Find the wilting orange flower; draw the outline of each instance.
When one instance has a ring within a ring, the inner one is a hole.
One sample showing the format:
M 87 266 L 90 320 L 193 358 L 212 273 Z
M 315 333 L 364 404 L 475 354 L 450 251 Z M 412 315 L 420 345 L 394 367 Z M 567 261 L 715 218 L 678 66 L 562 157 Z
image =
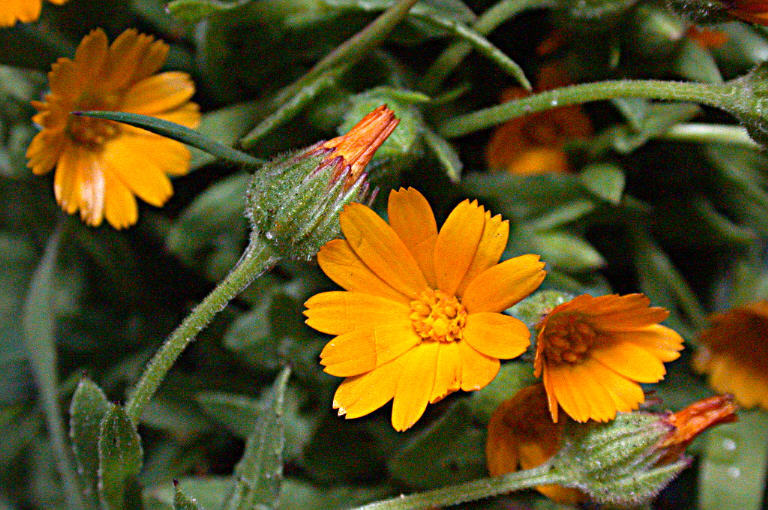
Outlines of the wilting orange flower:
M 716 391 L 732 393 L 739 404 L 745 407 L 759 406 L 768 410 L 768 301 L 761 301 L 710 316 L 711 327 L 702 331 L 699 337 L 700 346 L 696 351 L 693 362 L 696 369 L 709 375 L 709 383 Z
M 576 421 L 583 422 L 588 420 L 605 421 L 613 419 L 617 411 L 631 411 L 644 401 L 644 392 L 638 383 L 654 383 L 664 378 L 665 370 L 663 363 L 677 359 L 684 342 L 674 330 L 657 324 L 668 317 L 668 311 L 659 307 L 649 307 L 650 300 L 642 294 L 624 295 L 609 295 L 598 297 L 581 295 L 552 309 L 540 322 L 534 366 L 536 376 L 542 376 L 548 399 L 549 409 L 553 420 L 558 421 L 558 405 Z
M 28 166 L 39 176 L 55 168 L 54 191 L 58 203 L 69 215 L 78 211 L 88 225 L 97 226 L 105 219 L 116 228 L 128 227 L 137 221 L 138 213 L 134 194 L 154 206 L 162 206 L 174 192 L 167 174 L 180 176 L 189 170 L 190 152 L 180 143 L 139 129 L 109 121 L 75 116 L 70 113 L 85 110 L 112 110 L 152 116 L 194 128 L 199 124 L 200 115 L 197 105 L 189 101 L 194 92 L 194 84 L 185 72 L 166 72 L 153 75 L 162 65 L 170 48 L 165 43 L 131 29 L 124 32 L 109 46 L 105 33 L 98 28 L 86 36 L 77 49 L 74 60 L 62 57 L 52 67 L 49 77 L 50 91 L 42 102 L 32 102 L 38 111 L 33 120 L 43 127 L 27 149 Z
M 494 477 L 521 469 L 531 469 L 545 463 L 558 452 L 564 431 L 565 422 L 552 423 L 547 410 L 547 396 L 542 384 L 525 388 L 499 406 L 492 416 L 488 426 L 486 457 L 489 473 Z M 668 431 L 654 447 L 654 453 L 660 455 L 655 465 L 659 466 L 676 462 L 684 452 L 685 448 L 702 432 L 718 424 L 735 421 L 737 408 L 733 402 L 732 397 L 719 395 L 696 402 L 676 413 L 659 414 L 657 424 Z M 554 485 L 536 487 L 540 492 L 556 502 L 574 504 L 589 499 L 580 490 Z
M 537 255 L 525 255 L 497 263 L 507 243 L 509 224 L 468 199 L 453 209 L 439 233 L 430 205 L 419 192 L 411 188 L 390 192 L 388 208 L 389 225 L 364 204 L 350 204 L 340 215 L 341 229 L 346 239 L 328 242 L 318 253 L 318 264 L 330 278 L 348 291 L 324 292 L 306 301 L 307 324 L 320 331 L 337 336 L 324 347 L 320 359 L 327 373 L 346 378 L 335 392 L 333 407 L 350 419 L 371 413 L 393 399 L 391 423 L 398 432 L 408 429 L 421 417 L 428 403 L 434 403 L 456 390 L 472 391 L 484 387 L 497 375 L 501 359 L 515 358 L 529 347 L 529 330 L 522 322 L 500 312 L 527 296 L 540 285 L 545 273 Z
M 507 171 L 515 174 L 560 173 L 570 170 L 567 156 L 563 149 L 568 140 L 590 137 L 593 131 L 590 119 L 579 105 L 558 108 L 517 118 L 503 124 L 494 131 L 486 150 L 486 158 L 490 169 L 496 171 Z M 571 82 L 562 66 L 555 64 L 542 67 L 537 78 L 536 91 L 543 91 L 567 85 Z M 514 88 L 503 91 L 501 101 L 505 102 L 525 97 L 530 94 L 522 88 Z
M 768 25 L 768 1 L 764 0 L 720 0 L 722 4 L 728 8 L 728 12 L 733 16 L 739 19 L 752 23 L 764 25 Z
M 17 21 L 26 22 L 34 21 L 38 19 L 41 12 L 43 0 L 4 0 L 0 6 L 0 27 L 5 27 L 14 25 Z M 59 5 L 65 4 L 67 0 L 47 0 L 51 3 Z

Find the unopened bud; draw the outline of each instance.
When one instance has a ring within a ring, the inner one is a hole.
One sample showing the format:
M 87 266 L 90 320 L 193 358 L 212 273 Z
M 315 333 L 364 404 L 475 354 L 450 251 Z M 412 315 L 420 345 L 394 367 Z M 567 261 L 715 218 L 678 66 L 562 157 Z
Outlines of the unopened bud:
M 273 248 L 278 255 L 301 260 L 310 260 L 325 243 L 339 236 L 340 232 L 338 214 L 347 203 L 365 201 L 369 188 L 365 168 L 376 151 L 399 123 L 391 110 L 383 104 L 367 115 L 346 134 L 282 156 L 266 164 L 254 174 L 248 189 L 246 213 L 251 223 L 253 233 Z

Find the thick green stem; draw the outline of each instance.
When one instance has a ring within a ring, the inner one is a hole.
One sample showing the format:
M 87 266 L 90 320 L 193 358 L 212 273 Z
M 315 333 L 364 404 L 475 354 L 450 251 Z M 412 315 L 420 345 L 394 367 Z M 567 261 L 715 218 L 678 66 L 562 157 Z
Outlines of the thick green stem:
M 474 501 L 540 485 L 558 484 L 563 483 L 561 476 L 554 471 L 548 462 L 535 468 L 508 474 L 499 477 L 485 478 L 447 487 L 371 503 L 358 508 L 358 510 L 406 510 L 435 508 Z
M 484 12 L 472 26 L 473 30 L 482 35 L 488 35 L 500 25 L 525 10 L 555 6 L 555 0 L 502 0 Z M 463 60 L 472 51 L 472 46 L 467 42 L 458 42 L 451 45 L 434 61 L 421 80 L 418 88 L 429 94 L 433 94 L 437 90 L 447 77 Z
M 575 85 L 547 91 L 514 101 L 501 104 L 448 120 L 440 126 L 440 134 L 447 138 L 457 137 L 488 128 L 518 117 L 559 107 L 622 97 L 632 97 L 662 100 L 695 102 L 721 108 L 732 103 L 732 98 L 739 92 L 739 87 L 732 84 L 713 84 L 648 80 L 615 80 Z
M 236 296 L 241 292 L 255 279 L 274 266 L 279 259 L 273 254 L 272 249 L 252 235 L 250 244 L 240 260 L 223 281 L 199 304 L 191 312 L 170 336 L 152 358 L 136 386 L 131 393 L 125 408 L 128 415 L 134 422 L 138 422 L 146 405 L 154 395 L 167 373 L 181 354 L 203 328 L 207 326 L 215 315 L 219 312 Z

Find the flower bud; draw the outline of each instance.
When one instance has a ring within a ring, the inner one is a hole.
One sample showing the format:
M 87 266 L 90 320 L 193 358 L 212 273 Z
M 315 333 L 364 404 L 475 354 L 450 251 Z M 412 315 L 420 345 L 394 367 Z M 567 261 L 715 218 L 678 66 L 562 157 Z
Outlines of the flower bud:
M 266 164 L 254 174 L 246 195 L 246 214 L 251 222 L 252 234 L 270 245 L 279 256 L 303 260 L 310 260 L 325 243 L 339 236 L 340 231 L 338 214 L 347 203 L 365 201 L 369 189 L 366 166 L 376 151 L 399 123 L 390 109 L 383 104 L 367 115 L 346 134 L 279 157 Z
M 735 92 L 722 99 L 722 108 L 736 117 L 746 128 L 751 138 L 764 147 L 768 147 L 768 63 L 764 62 L 755 67 L 746 74 L 727 83 L 735 87 Z

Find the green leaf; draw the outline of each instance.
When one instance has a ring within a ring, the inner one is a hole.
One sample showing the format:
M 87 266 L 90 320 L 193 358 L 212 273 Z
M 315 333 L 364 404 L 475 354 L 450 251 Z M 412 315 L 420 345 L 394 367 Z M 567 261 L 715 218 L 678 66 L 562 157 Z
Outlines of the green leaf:
M 609 129 L 598 137 L 607 136 L 611 141 L 613 148 L 618 152 L 624 154 L 632 152 L 642 146 L 649 140 L 663 134 L 676 124 L 687 121 L 701 112 L 701 108 L 697 104 L 683 103 L 681 104 L 652 104 L 649 108 L 639 129 L 628 126 L 621 126 L 617 129 Z
M 102 111 L 81 111 L 72 113 L 72 115 L 83 116 L 120 122 L 144 129 L 202 150 L 226 161 L 247 166 L 259 166 L 263 161 L 248 154 L 219 143 L 185 126 L 154 117 L 124 112 Z
M 223 508 L 229 510 L 248 510 L 259 507 L 273 508 L 279 496 L 283 465 L 284 434 L 282 421 L 284 396 L 290 372 L 290 368 L 285 368 L 277 378 L 272 388 L 270 401 L 260 416 L 253 432 L 246 442 L 245 453 L 234 469 L 234 487 Z
M 167 8 L 172 15 L 186 22 L 192 23 L 196 23 L 213 14 L 232 10 L 252 2 L 254 0 L 239 0 L 231 2 L 223 2 L 216 0 L 175 0 L 168 3 Z
M 98 443 L 99 465 L 98 473 L 99 479 L 99 493 L 102 504 L 107 510 L 121 510 L 135 507 L 134 493 L 136 489 L 136 477 L 140 472 L 142 465 L 143 452 L 140 438 L 134 424 L 122 408 L 112 404 L 101 422 Z
M 178 482 L 174 481 L 174 485 L 175 491 L 174 498 L 173 502 L 174 510 L 204 510 L 203 506 L 199 504 L 197 500 L 193 498 L 186 496 L 179 486 Z
M 571 233 L 563 231 L 538 232 L 532 235 L 529 241 L 529 245 L 534 253 L 540 254 L 543 260 L 552 265 L 570 272 L 583 272 L 597 269 L 605 265 L 605 260 L 599 252 L 584 239 Z
M 480 422 L 484 424 L 488 423 L 493 413 L 501 403 L 515 395 L 520 390 L 537 382 L 533 375 L 533 369 L 529 363 L 512 361 L 503 364 L 495 378 L 486 387 L 472 393 L 468 401 L 468 406 Z
M 682 77 L 692 81 L 712 83 L 721 83 L 723 79 L 716 61 L 708 49 L 705 48 L 690 38 L 686 37 L 681 42 L 680 48 L 672 63 L 672 68 Z
M 699 474 L 699 510 L 759 510 L 762 506 L 766 468 L 768 464 L 768 416 L 763 410 L 739 412 L 739 422 L 719 426 L 708 433 L 704 447 Z
M 595 195 L 615 205 L 620 203 L 624 190 L 626 181 L 624 174 L 621 168 L 615 165 L 604 163 L 599 163 L 590 165 L 583 169 L 579 175 L 579 179 L 586 188 Z
M 440 164 L 442 165 L 449 179 L 453 182 L 459 182 L 461 177 L 461 173 L 463 165 L 457 153 L 449 142 L 429 128 L 427 126 L 423 133 L 425 143 L 430 148 Z
M 94 505 L 98 500 L 98 476 L 99 460 L 98 441 L 100 433 L 100 425 L 102 420 L 111 407 L 109 402 L 102 390 L 94 382 L 84 377 L 78 385 L 71 402 L 70 409 L 70 437 L 83 489 L 84 494 Z
M 242 135 L 247 131 L 249 126 L 256 117 L 261 102 L 251 101 L 236 104 L 206 113 L 202 115 L 200 124 L 197 130 L 200 134 L 229 147 L 234 146 Z M 192 158 L 190 164 L 192 170 L 196 169 L 216 161 L 216 156 L 199 149 L 191 148 Z

